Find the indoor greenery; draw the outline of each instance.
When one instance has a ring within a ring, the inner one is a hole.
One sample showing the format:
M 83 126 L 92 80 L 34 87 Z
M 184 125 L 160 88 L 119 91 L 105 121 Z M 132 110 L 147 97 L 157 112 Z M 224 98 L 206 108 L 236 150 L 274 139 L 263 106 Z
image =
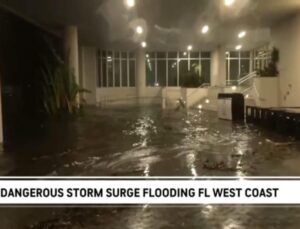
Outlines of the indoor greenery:
M 273 47 L 271 54 L 271 60 L 268 65 L 268 66 L 263 69 L 261 69 L 257 71 L 258 75 L 262 76 L 263 77 L 274 77 L 278 76 L 279 72 L 277 66 L 277 65 L 279 61 L 279 50 L 277 48 Z
M 204 82 L 204 78 L 202 77 L 200 73 L 201 72 L 201 68 L 198 64 L 197 66 L 191 66 L 193 70 L 189 71 L 185 73 L 183 78 L 184 78 L 183 84 L 182 86 L 186 88 L 197 88 L 201 86 Z
M 67 62 L 64 62 L 60 60 L 56 60 L 54 65 L 49 63 L 46 63 L 43 69 L 43 76 L 44 80 L 43 85 L 43 102 L 46 113 L 53 116 L 57 115 L 68 114 L 77 114 L 81 108 L 82 104 L 84 100 L 80 98 L 80 94 L 83 93 L 89 92 L 88 90 L 81 87 L 76 82 L 74 73 Z

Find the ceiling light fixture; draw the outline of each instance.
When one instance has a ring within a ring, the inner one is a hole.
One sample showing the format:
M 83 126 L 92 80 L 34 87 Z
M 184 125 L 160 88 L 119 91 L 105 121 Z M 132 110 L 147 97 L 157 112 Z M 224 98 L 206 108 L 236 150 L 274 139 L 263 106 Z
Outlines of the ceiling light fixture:
M 242 31 L 238 34 L 238 38 L 242 38 L 246 36 L 247 32 L 246 31 Z
M 190 51 L 193 49 L 192 45 L 188 45 L 187 50 Z
M 225 7 L 226 6 L 232 6 L 235 2 L 235 0 L 224 0 Z
M 242 49 L 242 45 L 238 45 L 234 48 L 237 50 L 241 50 Z
M 143 32 L 143 28 L 141 26 L 137 26 L 136 28 L 136 32 L 139 34 L 142 34 Z
M 146 42 L 142 42 L 141 45 L 144 49 L 145 48 L 147 47 L 147 43 Z
M 135 5 L 135 0 L 126 0 L 126 5 L 130 8 L 134 7 Z
M 202 27 L 202 34 L 206 34 L 209 30 L 209 26 L 207 25 L 206 25 Z

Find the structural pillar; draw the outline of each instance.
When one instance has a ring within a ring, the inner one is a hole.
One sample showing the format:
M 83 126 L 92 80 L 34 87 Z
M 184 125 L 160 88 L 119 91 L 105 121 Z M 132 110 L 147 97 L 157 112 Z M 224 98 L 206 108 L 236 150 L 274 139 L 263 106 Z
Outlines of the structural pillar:
M 136 78 L 136 87 L 137 93 L 136 92 L 138 104 L 141 104 L 145 95 L 146 85 L 146 54 L 145 49 L 139 48 L 137 51 L 136 55 L 137 59 L 137 66 L 136 73 L 137 71 Z
M 78 30 L 76 26 L 68 26 L 65 28 L 64 39 L 64 46 L 65 56 L 65 60 L 68 61 L 70 68 L 74 73 L 76 82 L 79 84 L 79 57 L 78 38 Z
M 222 46 L 218 46 L 212 53 L 211 75 L 211 86 L 222 86 L 220 87 L 226 86 L 226 51 L 225 47 Z

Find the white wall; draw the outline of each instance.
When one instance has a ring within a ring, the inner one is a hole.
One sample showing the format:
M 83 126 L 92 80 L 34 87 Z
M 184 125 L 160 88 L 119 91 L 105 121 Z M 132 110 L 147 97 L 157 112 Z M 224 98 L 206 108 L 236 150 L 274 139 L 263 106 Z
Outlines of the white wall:
M 152 104 L 161 104 L 161 98 L 162 88 L 158 87 L 144 87 L 143 90 L 143 96 L 139 97 L 138 97 L 136 88 L 134 87 L 126 87 L 122 88 L 97 88 L 97 103 L 101 106 L 127 105 L 135 105 L 139 104 L 143 105 Z
M 257 91 L 258 92 L 253 91 L 252 93 L 256 93 L 258 94 L 255 98 L 256 105 L 260 107 L 278 107 L 279 105 L 279 100 L 280 96 L 279 91 L 279 77 L 259 77 L 254 79 L 254 85 Z
M 300 106 L 300 14 L 286 20 L 280 24 L 273 27 L 271 31 L 272 33 L 272 45 L 276 46 L 280 51 L 280 59 L 279 68 L 280 74 L 279 81 L 280 105 L 289 107 L 294 106 Z
M 81 49 L 81 59 L 80 57 L 81 63 L 81 82 L 83 87 L 91 91 L 91 93 L 85 93 L 83 97 L 84 97 L 87 103 L 87 104 L 94 105 L 96 104 L 96 97 L 97 77 L 97 53 L 96 48 L 90 47 L 84 47 L 82 48 Z

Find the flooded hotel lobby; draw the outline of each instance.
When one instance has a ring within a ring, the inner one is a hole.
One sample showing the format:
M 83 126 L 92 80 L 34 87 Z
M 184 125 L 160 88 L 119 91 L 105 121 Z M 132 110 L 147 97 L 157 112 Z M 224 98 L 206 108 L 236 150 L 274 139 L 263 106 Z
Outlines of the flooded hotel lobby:
M 64 128 L 61 128 L 62 122 L 40 123 L 40 128 L 30 136 L 30 140 L 11 148 L 2 156 L 1 165 L 1 175 L 12 176 L 168 176 L 239 176 L 299 176 L 300 143 L 289 137 L 270 132 L 252 125 L 219 120 L 215 112 L 196 110 L 165 111 L 158 107 L 139 107 L 137 108 L 87 108 L 85 115 L 75 120 L 64 121 Z M 230 206 L 208 205 L 184 206 L 156 206 L 146 205 L 133 207 L 123 206 L 110 206 L 91 208 L 12 208 L 1 209 L 1 224 L 8 228 L 18 228 L 25 224 L 29 228 L 121 228 L 178 228 L 216 228 L 264 228 L 267 224 L 271 228 L 296 228 L 300 220 L 300 209 L 294 206 Z

